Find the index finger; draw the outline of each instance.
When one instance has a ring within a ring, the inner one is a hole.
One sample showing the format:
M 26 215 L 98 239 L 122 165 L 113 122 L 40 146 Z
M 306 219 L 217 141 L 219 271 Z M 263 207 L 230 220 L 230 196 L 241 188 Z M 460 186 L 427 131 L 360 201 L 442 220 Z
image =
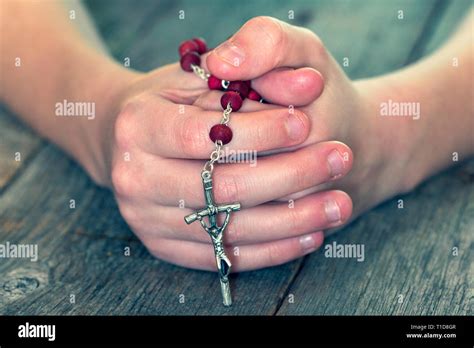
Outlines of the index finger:
M 116 133 L 119 133 L 118 139 L 125 138 L 125 142 L 129 142 L 129 138 L 133 138 L 137 145 L 145 152 L 169 158 L 206 159 L 213 150 L 215 146 L 209 135 L 211 127 L 221 122 L 222 112 L 214 111 L 207 111 L 195 106 L 175 104 L 153 95 L 150 100 L 139 101 L 126 106 L 122 115 L 116 126 Z M 289 147 L 303 143 L 309 135 L 310 127 L 310 120 L 304 113 L 296 109 L 288 108 L 278 108 L 245 113 L 233 112 L 228 126 L 232 132 L 232 141 L 226 146 L 231 150 L 264 151 Z

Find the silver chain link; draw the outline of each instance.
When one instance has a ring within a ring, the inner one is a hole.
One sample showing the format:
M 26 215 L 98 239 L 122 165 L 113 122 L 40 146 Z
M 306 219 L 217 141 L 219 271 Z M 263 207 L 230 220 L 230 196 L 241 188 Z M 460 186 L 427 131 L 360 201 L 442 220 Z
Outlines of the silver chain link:
M 223 144 L 221 140 L 217 140 L 215 143 L 215 149 L 211 152 L 210 156 L 210 160 L 207 161 L 204 166 L 202 172 L 207 172 L 211 175 L 214 169 L 214 163 L 218 161 L 220 159 L 222 147 L 223 147 Z
M 195 73 L 198 77 L 207 82 L 210 76 L 211 75 L 204 70 L 204 69 L 199 66 L 192 64 L 191 65 L 192 70 L 193 68 L 194 75 Z
M 230 120 L 230 115 L 232 111 L 231 105 L 229 101 L 226 108 L 223 112 L 223 116 L 221 122 L 221 124 L 227 125 L 227 124 Z

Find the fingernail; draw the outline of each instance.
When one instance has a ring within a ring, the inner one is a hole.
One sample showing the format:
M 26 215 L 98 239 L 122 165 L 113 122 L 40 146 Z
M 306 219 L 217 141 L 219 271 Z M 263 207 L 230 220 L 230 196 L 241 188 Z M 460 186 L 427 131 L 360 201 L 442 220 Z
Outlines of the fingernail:
M 330 169 L 330 173 L 331 177 L 336 177 L 342 174 L 343 174 L 345 166 L 343 157 L 341 155 L 338 150 L 334 150 L 328 155 L 327 159 Z
M 335 201 L 327 201 L 325 204 L 325 211 L 327 218 L 329 222 L 337 222 L 341 220 L 341 216 L 340 209 L 338 205 Z
M 302 249 L 304 253 L 308 253 L 315 250 L 317 246 L 316 240 L 315 240 L 313 235 L 305 235 L 307 236 L 302 236 L 300 239 L 300 244 Z
M 305 132 L 305 125 L 303 121 L 293 113 L 294 114 L 289 114 L 289 116 L 287 119 L 287 124 L 288 136 L 293 140 L 299 140 L 304 136 Z
M 215 52 L 220 59 L 236 67 L 242 64 L 245 59 L 245 52 L 235 44 L 228 41 L 226 41 L 216 48 Z

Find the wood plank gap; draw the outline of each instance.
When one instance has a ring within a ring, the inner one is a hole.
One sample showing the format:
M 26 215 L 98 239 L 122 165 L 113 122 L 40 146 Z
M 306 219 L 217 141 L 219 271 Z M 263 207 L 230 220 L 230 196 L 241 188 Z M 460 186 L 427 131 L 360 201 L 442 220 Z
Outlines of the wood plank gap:
M 7 181 L 3 187 L 0 187 L 0 198 L 22 175 L 22 174 L 28 170 L 34 162 L 34 160 L 38 155 L 47 145 L 47 143 L 42 140 L 42 142 L 35 148 L 31 152 L 26 159 L 21 160 L 27 163 L 22 164 L 14 173 L 12 177 Z
M 289 295 L 289 291 L 290 291 L 294 283 L 298 277 L 304 266 L 309 255 L 305 255 L 300 262 L 297 269 L 294 273 L 289 282 L 287 287 L 284 292 L 282 297 L 278 302 L 274 311 L 271 315 L 276 316 L 284 302 L 285 298 Z

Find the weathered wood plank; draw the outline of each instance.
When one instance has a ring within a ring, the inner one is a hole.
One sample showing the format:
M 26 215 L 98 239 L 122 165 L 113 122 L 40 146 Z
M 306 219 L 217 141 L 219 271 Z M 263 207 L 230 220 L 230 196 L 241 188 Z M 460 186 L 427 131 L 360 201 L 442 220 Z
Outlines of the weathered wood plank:
M 301 260 L 278 267 L 234 276 L 235 306 L 228 310 L 220 304 L 220 295 L 215 274 L 182 269 L 152 258 L 133 235 L 121 218 L 109 192 L 96 188 L 77 165 L 75 165 L 50 145 L 41 151 L 30 167 L 8 188 L 0 199 L 0 222 L 5 225 L 18 227 L 0 231 L 0 240 L 38 243 L 41 257 L 39 265 L 33 265 L 28 261 L 12 260 L 0 263 L 0 274 L 7 275 L 12 285 L 19 281 L 18 274 L 26 275 L 29 290 L 14 296 L 0 292 L 0 313 L 5 314 L 273 314 L 301 266 Z M 277 7 L 274 2 L 242 2 L 238 4 L 219 2 L 203 11 L 202 4 L 189 1 L 176 3 L 164 18 L 159 10 L 147 19 L 149 25 L 139 25 L 140 16 L 132 16 L 130 12 L 143 13 L 141 2 L 132 4 L 119 1 L 110 18 L 104 11 L 109 8 L 103 4 L 96 16 L 106 31 L 110 22 L 117 23 L 108 35 L 110 40 L 115 40 L 114 55 L 131 57 L 133 67 L 147 69 L 176 59 L 176 46 L 181 38 L 203 35 L 214 45 L 224 39 L 250 17 L 265 14 L 282 18 L 291 10 L 295 10 L 295 17 L 318 31 L 337 57 L 349 56 L 351 63 L 346 69 L 354 77 L 393 69 L 403 63 L 435 2 L 427 1 L 416 4 L 407 1 L 382 3 L 376 1 L 350 2 L 283 2 Z M 407 7 L 413 16 L 397 31 L 383 24 L 396 13 L 400 3 Z M 400 46 L 396 51 L 389 52 L 386 47 L 374 46 L 369 33 L 381 32 Z M 112 32 L 126 30 L 119 23 L 127 23 L 136 37 L 126 36 L 125 43 L 120 43 L 120 35 Z M 178 23 L 169 13 L 184 8 L 189 19 Z M 127 245 L 132 248 L 132 256 L 124 257 L 123 250 Z M 76 294 L 76 306 L 68 302 L 69 294 Z M 76 199 L 76 209 L 71 211 L 69 207 L 69 199 Z M 179 294 L 185 294 L 185 304 L 179 304 Z M 217 23 L 214 19 L 226 13 L 230 14 Z M 346 19 L 349 15 L 355 26 L 348 26 Z M 360 45 L 353 45 L 354 37 L 360 38 Z M 390 11 L 390 16 L 378 15 L 385 10 Z M 118 9 L 125 5 L 129 12 Z
M 284 301 L 278 315 L 297 314 L 334 314 L 338 315 L 359 314 L 452 315 L 473 314 L 473 293 L 474 265 L 472 261 L 472 253 L 474 249 L 474 160 L 463 166 L 444 173 L 427 182 L 405 197 L 398 197 L 383 204 L 326 241 L 326 245 L 335 242 L 342 244 L 365 244 L 366 261 L 360 263 L 352 259 L 332 259 L 324 257 L 324 249 L 307 258 L 305 266 L 288 292 L 294 296 L 294 303 Z M 425 32 L 432 32 L 425 42 L 419 42 L 422 52 L 430 52 L 444 40 L 461 19 L 461 15 L 470 5 L 469 1 L 458 1 L 451 4 L 435 26 Z M 404 202 L 404 209 L 398 209 L 396 201 L 401 198 Z M 454 248 L 458 248 L 458 256 L 453 255 Z
M 10 180 L 12 180 L 16 173 L 23 168 L 39 149 L 43 143 L 38 135 L 34 134 L 30 129 L 26 127 L 17 120 L 4 108 L 0 106 L 0 194 L 5 188 Z

